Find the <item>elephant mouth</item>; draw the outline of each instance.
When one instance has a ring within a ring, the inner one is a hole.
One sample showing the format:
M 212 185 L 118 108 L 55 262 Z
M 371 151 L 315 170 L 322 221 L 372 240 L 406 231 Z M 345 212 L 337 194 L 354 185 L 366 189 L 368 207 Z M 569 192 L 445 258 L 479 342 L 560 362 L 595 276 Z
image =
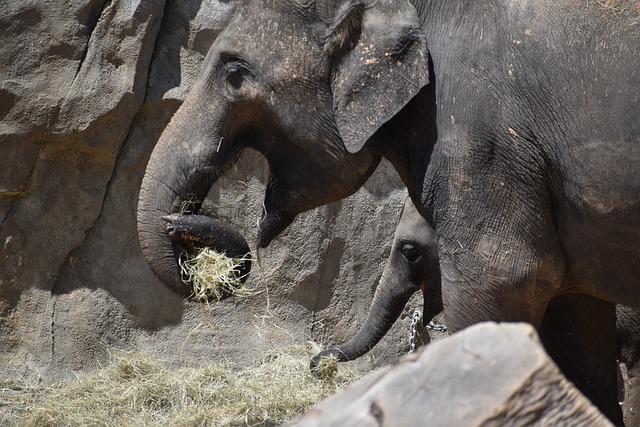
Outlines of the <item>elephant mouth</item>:
M 189 196 L 176 198 L 169 214 L 159 216 L 164 225 L 163 233 L 170 241 L 174 250 L 175 259 L 177 264 L 182 253 L 186 251 L 192 251 L 196 248 L 208 248 L 218 251 L 228 253 L 232 256 L 243 256 L 249 252 L 249 246 L 244 238 L 233 224 L 224 222 L 202 208 L 205 197 L 201 199 L 191 193 Z M 278 160 L 269 157 L 270 152 L 257 149 L 243 140 L 236 154 L 220 169 L 215 170 L 214 174 L 216 178 L 209 181 L 212 187 L 224 174 L 240 162 L 242 150 L 247 148 L 252 149 L 259 153 L 269 167 L 267 187 L 263 197 L 262 205 L 263 209 L 262 216 L 257 226 L 257 249 L 267 248 L 294 220 L 297 214 L 290 214 L 286 212 L 286 205 L 292 202 L 281 193 L 292 194 L 292 192 L 276 188 L 273 182 L 278 181 L 274 176 L 274 164 L 279 165 Z M 214 229 L 218 232 L 219 236 L 215 237 L 211 234 Z M 192 182 L 200 181 L 200 178 L 191 177 Z M 200 173 L 200 177 L 207 176 L 207 173 Z M 236 243 L 229 244 L 229 238 Z M 211 187 L 204 192 L 209 193 Z
M 269 211 L 266 208 L 264 214 L 259 226 L 258 235 L 258 247 L 263 249 L 268 247 L 272 241 L 280 235 L 293 221 L 293 217 L 274 210 Z

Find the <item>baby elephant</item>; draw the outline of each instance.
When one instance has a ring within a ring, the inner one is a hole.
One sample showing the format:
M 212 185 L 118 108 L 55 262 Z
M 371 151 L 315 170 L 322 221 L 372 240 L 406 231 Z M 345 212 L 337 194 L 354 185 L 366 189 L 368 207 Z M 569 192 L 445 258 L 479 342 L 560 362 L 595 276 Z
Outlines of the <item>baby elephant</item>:
M 423 323 L 427 325 L 442 309 L 440 274 L 435 232 L 418 212 L 411 200 L 407 196 L 395 233 L 391 253 L 377 288 L 365 322 L 353 338 L 343 345 L 326 350 L 314 356 L 311 361 L 311 370 L 314 371 L 317 367 L 321 357 L 333 355 L 340 361 L 353 360 L 365 354 L 379 342 L 398 318 L 409 299 L 416 291 L 421 290 L 424 298 Z

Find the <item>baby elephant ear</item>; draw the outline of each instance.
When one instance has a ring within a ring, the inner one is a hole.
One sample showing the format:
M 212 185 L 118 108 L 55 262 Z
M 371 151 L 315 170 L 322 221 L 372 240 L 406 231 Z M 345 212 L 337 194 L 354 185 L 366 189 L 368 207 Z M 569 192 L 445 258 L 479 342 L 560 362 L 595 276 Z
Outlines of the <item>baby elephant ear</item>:
M 325 47 L 332 61 L 332 77 L 333 103 L 338 129 L 348 151 L 353 153 L 359 151 L 373 134 L 404 107 L 429 81 L 428 52 L 424 33 L 415 10 L 408 0 L 375 0 L 368 3 L 354 2 L 342 7 L 336 15 L 335 24 L 330 28 Z

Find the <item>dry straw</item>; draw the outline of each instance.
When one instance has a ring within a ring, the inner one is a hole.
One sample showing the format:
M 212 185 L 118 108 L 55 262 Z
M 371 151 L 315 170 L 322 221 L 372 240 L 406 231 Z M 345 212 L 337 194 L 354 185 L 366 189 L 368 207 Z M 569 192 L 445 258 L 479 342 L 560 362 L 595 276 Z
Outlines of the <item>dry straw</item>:
M 610 10 L 620 13 L 624 12 L 628 10 L 634 10 L 640 13 L 640 1 L 636 0 L 595 0 L 598 4 Z
M 328 381 L 332 381 L 336 376 L 338 372 L 338 358 L 333 355 L 319 357 L 320 358 L 317 365 L 313 370 L 313 374 L 319 378 Z
M 242 280 L 244 277 L 241 273 L 241 267 L 244 262 L 250 259 L 250 253 L 240 258 L 231 258 L 222 253 L 206 247 L 198 249 L 194 252 L 184 251 L 179 255 L 178 262 L 184 284 L 192 288 L 192 298 L 198 301 L 206 303 L 219 300 L 227 296 L 244 297 L 253 295 L 256 293 L 243 286 Z M 182 201 L 178 209 L 178 214 L 193 214 L 200 203 L 196 196 L 190 196 Z M 206 200 L 201 204 L 204 206 Z
M 202 302 L 208 302 L 212 300 L 219 300 L 226 296 L 247 297 L 256 293 L 242 284 L 241 265 L 250 258 L 231 258 L 220 252 L 215 251 L 209 248 L 205 248 L 200 250 L 194 255 L 184 251 L 179 258 L 179 264 L 182 275 L 183 282 L 193 290 L 192 298 Z
M 280 351 L 273 351 L 253 365 L 241 369 L 231 364 L 219 363 L 203 368 L 189 368 L 171 369 L 159 361 L 133 354 L 116 354 L 107 366 L 79 380 L 46 387 L 38 386 L 9 389 L 0 385 L 0 425 L 47 426 L 85 425 L 92 426 L 141 426 L 152 425 L 181 426 L 236 426 L 277 425 L 299 415 L 308 407 L 357 378 L 358 374 L 342 365 L 320 379 L 309 372 L 309 357 L 319 349 L 311 345 L 295 345 Z

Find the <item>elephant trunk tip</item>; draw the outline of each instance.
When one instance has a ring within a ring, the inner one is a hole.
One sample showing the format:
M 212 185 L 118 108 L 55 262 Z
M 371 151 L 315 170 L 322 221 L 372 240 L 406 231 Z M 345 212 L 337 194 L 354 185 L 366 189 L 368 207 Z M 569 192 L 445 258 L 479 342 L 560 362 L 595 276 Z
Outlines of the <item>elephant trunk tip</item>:
M 310 362 L 310 370 L 316 377 L 323 378 L 334 377 L 337 370 L 337 364 L 340 362 L 345 362 L 349 360 L 344 353 L 339 348 L 335 347 L 323 351 L 313 356 Z

